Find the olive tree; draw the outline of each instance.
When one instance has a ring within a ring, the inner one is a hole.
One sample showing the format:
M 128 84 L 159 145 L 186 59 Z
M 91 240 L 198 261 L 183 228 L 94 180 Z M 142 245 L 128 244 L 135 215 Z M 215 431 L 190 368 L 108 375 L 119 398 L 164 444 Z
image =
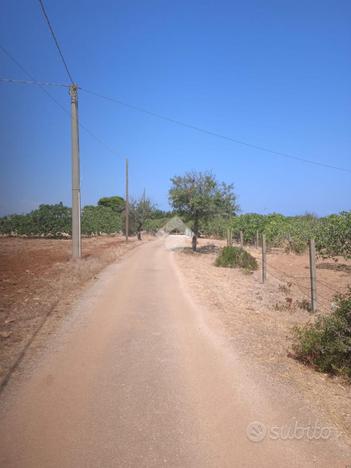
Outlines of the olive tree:
M 141 240 L 141 234 L 145 226 L 145 222 L 153 218 L 153 215 L 155 211 L 155 205 L 151 202 L 152 201 L 144 196 L 137 199 L 131 199 L 128 204 L 129 208 L 129 235 L 137 234 L 138 239 Z M 125 225 L 125 210 L 123 216 L 123 222 Z
M 171 187 L 169 191 L 169 200 L 174 210 L 186 220 L 191 222 L 193 231 L 192 246 L 193 250 L 196 251 L 200 227 L 200 223 L 217 217 L 228 218 L 236 214 L 238 207 L 235 192 L 232 184 L 219 183 L 211 172 L 200 172 L 192 171 L 186 173 L 182 176 L 176 176 L 171 179 Z

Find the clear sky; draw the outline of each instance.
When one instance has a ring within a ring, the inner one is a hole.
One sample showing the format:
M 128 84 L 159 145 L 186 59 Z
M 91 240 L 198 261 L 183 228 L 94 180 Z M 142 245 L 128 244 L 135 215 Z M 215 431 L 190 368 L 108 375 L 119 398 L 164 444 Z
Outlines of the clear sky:
M 245 1 L 155 0 L 45 0 L 46 8 L 74 80 L 83 87 L 215 132 L 279 151 L 351 169 L 351 2 L 347 0 L 250 0 Z M 124 157 L 130 158 L 130 190 L 135 197 L 144 191 L 162 208 L 168 208 L 169 178 L 189 170 L 212 170 L 218 179 L 235 185 L 242 211 L 263 213 L 278 211 L 288 214 L 298 214 L 307 211 L 322 215 L 351 208 L 351 174 L 290 160 L 193 131 L 100 99 L 81 91 L 79 104 L 80 120 L 114 151 L 110 151 L 81 129 L 81 153 L 82 204 L 95 204 L 100 197 L 124 192 Z M 0 136 L 1 146 L 0 214 L 29 211 L 41 203 L 71 202 L 70 123 L 68 116 L 37 87 L 0 83 Z M 68 78 L 43 17 L 37 0 L 1 0 L 0 43 L 38 80 L 68 83 Z M 0 51 L 0 76 L 26 80 L 26 75 Z M 69 97 L 66 88 L 49 88 L 49 92 L 69 110 Z

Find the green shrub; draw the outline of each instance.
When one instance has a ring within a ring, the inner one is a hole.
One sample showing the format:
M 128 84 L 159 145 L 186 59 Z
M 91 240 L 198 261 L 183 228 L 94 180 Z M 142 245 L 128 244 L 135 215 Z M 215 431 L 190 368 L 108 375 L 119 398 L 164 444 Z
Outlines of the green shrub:
M 287 241 L 287 243 L 285 247 L 285 252 L 288 253 L 293 253 L 299 255 L 300 255 L 306 252 L 308 245 L 307 241 L 302 239 L 296 238 L 291 238 L 291 239 Z
M 230 223 L 233 233 L 233 237 L 239 238 L 240 231 L 244 232 L 243 233 L 245 243 L 254 243 L 256 240 L 256 235 L 257 231 L 262 234 L 266 220 L 266 216 L 254 213 L 246 213 L 232 218 Z
M 11 215 L 0 218 L 0 234 L 5 235 L 34 236 L 60 238 L 71 234 L 71 208 L 66 207 L 61 203 L 53 205 L 40 205 L 39 208 L 27 214 L 21 215 Z M 82 234 L 89 235 L 97 235 L 101 233 L 109 234 L 121 231 L 122 227 L 121 222 L 121 215 L 116 211 L 109 207 L 98 205 L 100 206 L 85 206 L 82 211 Z
M 60 237 L 64 234 L 70 234 L 71 230 L 71 209 L 66 207 L 61 203 L 53 205 L 43 204 L 28 214 L 18 215 L 12 215 L 6 216 L 0 219 L 0 233 L 4 235 L 18 235 L 37 236 Z
M 223 248 L 220 253 L 215 262 L 216 266 L 224 267 L 237 268 L 237 267 L 242 268 L 248 271 L 252 271 L 257 269 L 258 265 L 256 259 L 250 254 L 242 248 L 232 246 L 228 246 Z
M 295 341 L 293 348 L 295 353 L 295 357 L 304 363 L 313 366 L 319 371 L 334 374 L 339 374 L 351 378 L 351 287 L 348 292 L 342 295 L 336 296 L 336 309 L 327 316 L 319 316 L 315 322 L 301 327 L 296 327 L 294 331 Z
M 213 237 L 217 238 L 222 239 L 226 237 L 227 230 L 229 226 L 229 222 L 227 218 L 216 216 L 218 217 L 212 217 L 211 219 L 201 220 L 199 228 L 200 230 L 201 236 L 206 237 Z
M 276 213 L 265 215 L 251 213 L 234 216 L 229 219 L 222 216 L 211 218 L 201 223 L 200 230 L 204 236 L 220 238 L 225 238 L 228 228 L 232 229 L 233 238 L 239 240 L 239 232 L 242 231 L 244 236 L 244 242 L 249 244 L 256 243 L 256 233 L 265 234 L 268 246 L 284 248 L 288 252 L 299 254 L 306 253 L 309 239 L 314 238 L 316 242 L 316 248 L 318 255 L 324 258 L 342 256 L 346 259 L 351 258 L 351 211 L 347 211 L 321 218 L 309 213 L 299 216 L 286 216 Z
M 323 258 L 339 256 L 343 256 L 346 260 L 351 258 L 351 211 L 347 212 L 342 212 L 338 214 L 334 214 L 321 219 L 320 227 L 316 235 L 316 247 L 318 252 Z
M 101 233 L 109 234 L 116 233 L 122 230 L 122 226 L 121 217 L 119 213 L 115 210 L 106 206 L 100 205 L 98 206 L 85 206 L 82 211 L 82 234 L 89 235 L 98 235 Z

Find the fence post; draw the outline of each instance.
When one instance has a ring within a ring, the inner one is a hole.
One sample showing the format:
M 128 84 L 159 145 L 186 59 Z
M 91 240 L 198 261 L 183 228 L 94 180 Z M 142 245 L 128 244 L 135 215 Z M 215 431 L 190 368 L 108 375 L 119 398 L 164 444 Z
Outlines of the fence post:
M 262 283 L 265 283 L 266 279 L 266 272 L 267 268 L 266 259 L 266 241 L 265 234 L 262 234 Z
M 229 228 L 229 246 L 232 246 L 232 230 L 233 229 Z
M 227 242 L 227 246 L 230 246 L 230 230 L 231 229 L 227 228 L 226 238 Z
M 314 313 L 317 309 L 317 292 L 316 269 L 316 263 L 315 244 L 315 240 L 310 238 L 309 243 L 309 254 L 310 272 L 311 294 L 311 307 Z
M 244 240 L 243 231 L 240 231 L 240 247 L 243 248 L 244 242 Z
M 256 231 L 256 247 L 258 250 L 259 246 L 259 231 Z

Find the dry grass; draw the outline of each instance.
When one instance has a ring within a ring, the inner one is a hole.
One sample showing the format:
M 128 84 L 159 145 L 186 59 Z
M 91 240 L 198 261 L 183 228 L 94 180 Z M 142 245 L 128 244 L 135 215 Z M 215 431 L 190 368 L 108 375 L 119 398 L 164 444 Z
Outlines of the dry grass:
M 313 320 L 313 315 L 307 310 L 303 301 L 305 290 L 293 284 L 287 276 L 274 269 L 274 276 L 268 274 L 267 282 L 262 285 L 260 269 L 249 276 L 238 269 L 219 268 L 214 266 L 216 253 L 190 255 L 188 252 L 177 251 L 176 256 L 177 262 L 196 300 L 201 304 L 205 304 L 207 309 L 222 325 L 225 334 L 232 344 L 237 354 L 249 360 L 274 382 L 281 382 L 285 385 L 291 385 L 297 394 L 305 395 L 306 399 L 312 401 L 345 433 L 351 436 L 351 388 L 341 378 L 331 378 L 304 366 L 290 357 L 292 338 L 291 330 L 294 326 Z M 305 256 L 289 255 L 276 252 L 268 255 L 268 264 L 290 275 L 305 276 L 309 262 Z M 351 279 L 344 270 L 323 269 L 323 279 L 327 286 L 320 285 L 319 292 L 323 297 L 324 302 L 328 307 L 332 302 L 334 289 L 344 290 Z M 200 243 L 204 249 L 207 243 L 223 246 L 224 241 L 207 241 L 201 238 Z M 259 251 L 253 248 L 249 250 L 260 261 Z

